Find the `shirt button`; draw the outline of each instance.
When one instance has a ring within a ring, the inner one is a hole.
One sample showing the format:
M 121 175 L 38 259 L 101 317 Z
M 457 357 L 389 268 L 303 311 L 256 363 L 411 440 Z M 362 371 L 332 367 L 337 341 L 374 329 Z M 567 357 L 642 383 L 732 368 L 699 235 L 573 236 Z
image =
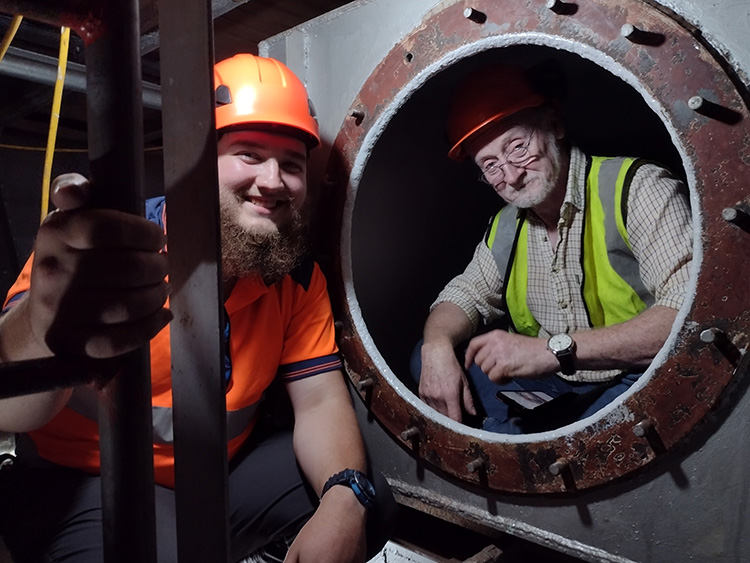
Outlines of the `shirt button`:
M 563 309 L 567 309 L 568 305 L 566 302 L 562 302 L 561 304 L 560 302 L 560 308 Z

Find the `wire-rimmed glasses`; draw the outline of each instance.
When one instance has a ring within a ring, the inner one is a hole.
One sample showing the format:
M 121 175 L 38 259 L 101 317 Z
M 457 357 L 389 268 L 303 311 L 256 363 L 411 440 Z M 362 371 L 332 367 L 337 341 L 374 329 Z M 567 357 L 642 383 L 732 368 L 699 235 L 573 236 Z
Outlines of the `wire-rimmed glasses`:
M 530 152 L 529 147 L 536 129 L 531 129 L 525 139 L 513 141 L 504 155 L 505 160 L 501 162 L 499 160 L 491 161 L 485 165 L 480 176 L 480 180 L 492 186 L 496 186 L 505 180 L 505 172 L 504 167 L 509 164 L 515 167 L 523 168 L 529 164 L 536 155 Z

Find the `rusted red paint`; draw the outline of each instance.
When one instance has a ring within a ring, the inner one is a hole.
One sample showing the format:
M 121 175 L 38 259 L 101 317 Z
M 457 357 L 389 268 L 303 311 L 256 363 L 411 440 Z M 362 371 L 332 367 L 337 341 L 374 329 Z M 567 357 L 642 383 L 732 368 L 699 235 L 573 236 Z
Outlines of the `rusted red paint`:
M 574 41 L 604 52 L 640 79 L 641 86 L 665 107 L 695 171 L 695 189 L 702 212 L 701 244 L 703 255 L 695 299 L 669 358 L 657 369 L 648 385 L 624 401 L 635 420 L 609 426 L 599 421 L 582 430 L 557 439 L 518 444 L 487 442 L 453 431 L 427 417 L 401 398 L 378 371 L 368 355 L 347 309 L 340 259 L 334 265 L 338 274 L 330 281 L 335 304 L 343 324 L 341 347 L 351 369 L 350 376 L 356 384 L 362 374 L 375 380 L 375 387 L 361 394 L 369 410 L 404 446 L 432 464 L 462 480 L 502 491 L 518 493 L 556 493 L 595 487 L 640 470 L 658 456 L 681 443 L 699 423 L 708 417 L 745 369 L 738 350 L 747 348 L 750 332 L 750 294 L 743 290 L 750 273 L 749 261 L 726 259 L 747 244 L 749 234 L 721 219 L 722 209 L 745 200 L 745 187 L 750 184 L 750 135 L 748 110 L 738 89 L 742 88 L 691 31 L 665 13 L 640 0 L 580 0 L 573 15 L 559 15 L 546 8 L 544 0 L 476 0 L 470 6 L 487 14 L 487 24 L 478 24 L 462 16 L 467 3 L 459 0 L 432 14 L 388 54 L 367 80 L 353 106 L 366 112 L 360 124 L 348 119 L 337 136 L 334 152 L 343 158 L 329 163 L 329 178 L 344 186 L 369 128 L 403 88 L 420 72 L 458 47 L 495 34 L 533 32 Z M 687 107 L 687 100 L 698 94 L 736 113 L 740 120 L 732 125 L 695 113 Z M 620 35 L 621 25 L 629 22 L 648 32 L 664 36 L 659 46 L 637 45 Z M 717 346 L 700 341 L 700 332 L 713 326 L 723 330 L 734 347 L 735 355 L 723 353 Z M 568 461 L 569 477 L 551 475 L 549 465 L 562 458 Z M 487 458 L 486 470 L 472 473 L 465 467 L 479 452 Z M 641 438 L 632 431 L 636 423 L 650 418 L 654 427 Z M 399 433 L 413 425 L 421 431 L 418 440 L 403 441 Z

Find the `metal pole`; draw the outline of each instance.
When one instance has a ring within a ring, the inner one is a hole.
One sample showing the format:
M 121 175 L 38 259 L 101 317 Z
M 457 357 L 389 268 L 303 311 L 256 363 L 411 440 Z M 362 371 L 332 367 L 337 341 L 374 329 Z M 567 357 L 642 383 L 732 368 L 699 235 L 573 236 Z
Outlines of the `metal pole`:
M 72 28 L 83 38 L 87 47 L 86 64 L 88 100 L 89 156 L 92 185 L 95 189 L 93 204 L 142 215 L 144 178 L 141 74 L 139 46 L 139 5 L 137 0 L 107 0 L 100 2 L 85 0 L 0 0 L 0 6 L 12 13 L 21 13 L 39 20 Z M 103 514 L 104 558 L 106 563 L 156 563 L 156 536 L 155 529 L 151 411 L 151 394 L 148 346 L 116 360 L 120 374 L 100 394 L 99 420 Z M 10 385 L 8 391 L 15 394 L 77 382 L 80 377 L 68 372 L 57 380 L 41 377 L 31 384 Z M 22 376 L 50 366 L 66 366 L 58 357 L 3 366 L 4 375 Z
M 178 555 L 180 563 L 228 562 L 226 407 L 221 335 L 223 331 L 221 283 L 217 161 L 213 87 L 213 32 L 210 0 L 191 2 L 179 0 L 161 0 L 159 4 L 161 73 L 163 108 L 164 159 L 170 267 L 170 281 L 174 289 L 169 302 L 174 316 L 171 333 Z
M 143 159 L 143 126 L 139 40 L 139 0 L 106 0 L 101 6 L 105 32 L 86 48 L 86 62 L 88 98 L 88 127 L 90 168 L 96 206 L 116 209 L 143 215 L 144 164 Z M 121 373 L 100 392 L 99 425 L 103 508 L 104 558 L 106 563 L 156 562 L 156 540 L 154 507 L 151 393 L 148 346 L 122 357 Z

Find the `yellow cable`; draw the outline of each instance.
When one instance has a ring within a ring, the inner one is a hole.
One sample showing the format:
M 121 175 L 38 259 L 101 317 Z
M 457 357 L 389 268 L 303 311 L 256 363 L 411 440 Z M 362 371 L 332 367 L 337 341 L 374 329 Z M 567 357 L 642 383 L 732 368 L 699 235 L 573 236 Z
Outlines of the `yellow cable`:
M 42 222 L 48 213 L 50 184 L 52 164 L 60 114 L 61 102 L 67 64 L 70 29 L 67 27 L 62 27 L 60 45 L 57 77 L 54 90 L 53 101 L 44 167 L 42 190 L 41 220 Z
M 0 45 L 0 61 L 4 58 L 8 48 L 14 37 L 24 17 L 20 15 L 14 15 L 10 26 L 6 32 Z
M 23 151 L 42 152 L 46 152 L 46 147 L 27 146 L 10 144 L 0 143 L 0 149 L 16 150 Z M 56 153 L 88 153 L 86 148 L 77 149 L 71 148 L 63 148 L 57 147 L 54 149 Z
M 0 149 L 41 152 L 46 151 L 46 147 L 39 147 L 19 145 L 0 143 Z M 86 153 L 89 151 L 85 148 L 78 149 L 74 148 L 65 148 L 55 147 L 54 152 L 57 153 Z M 150 152 L 163 150 L 164 147 L 158 146 L 156 147 L 148 147 L 144 148 L 144 152 Z

